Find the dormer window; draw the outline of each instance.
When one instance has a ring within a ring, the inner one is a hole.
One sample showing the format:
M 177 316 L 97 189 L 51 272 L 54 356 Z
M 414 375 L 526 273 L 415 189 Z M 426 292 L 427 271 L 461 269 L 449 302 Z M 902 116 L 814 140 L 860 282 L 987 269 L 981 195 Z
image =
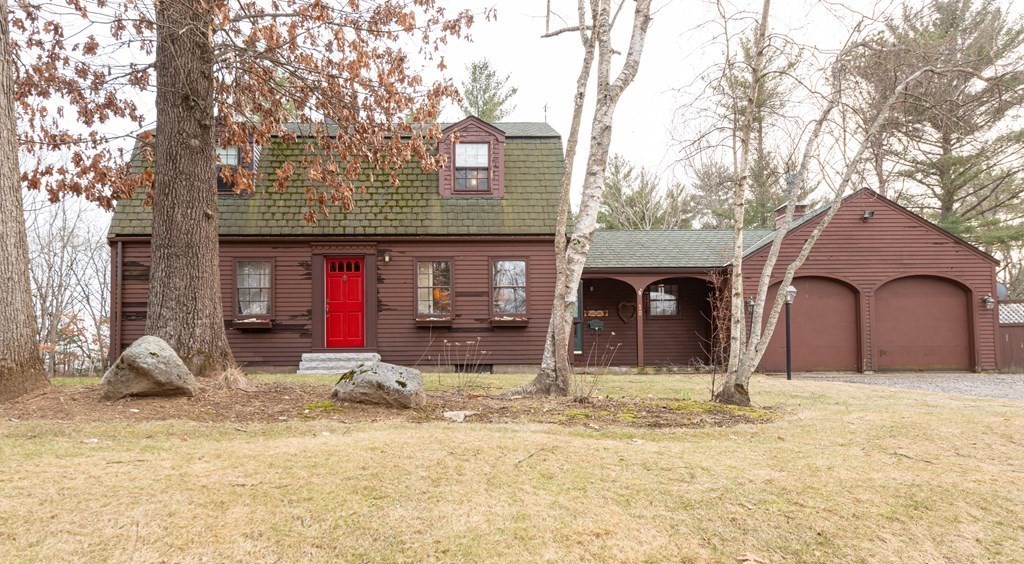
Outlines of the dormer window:
M 230 166 L 234 167 L 239 165 L 239 148 L 236 146 L 221 147 L 217 147 L 218 166 Z
M 499 199 L 504 196 L 505 184 L 504 157 L 505 133 L 500 129 L 475 117 L 469 117 L 442 130 L 443 137 L 438 147 L 439 153 L 446 158 L 446 164 L 438 173 L 438 189 L 440 196 L 448 198 Z
M 455 192 L 490 192 L 489 143 L 458 143 L 455 148 Z
M 251 192 L 236 194 L 234 180 L 226 181 L 221 174 L 225 167 L 229 169 L 233 176 L 241 168 L 248 170 L 254 170 L 256 161 L 260 153 L 259 147 L 254 145 L 250 147 L 251 151 L 250 155 L 246 156 L 246 160 L 243 164 L 242 158 L 243 154 L 240 147 L 236 145 L 226 146 L 216 146 L 216 155 L 217 189 L 219 194 L 223 196 L 248 196 Z

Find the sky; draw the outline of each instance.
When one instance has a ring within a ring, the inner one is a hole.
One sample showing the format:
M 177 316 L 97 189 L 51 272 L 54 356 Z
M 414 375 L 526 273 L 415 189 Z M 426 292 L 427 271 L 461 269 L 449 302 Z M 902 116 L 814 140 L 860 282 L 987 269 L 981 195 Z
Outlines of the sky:
M 709 0 L 656 0 L 638 75 L 621 100 L 615 115 L 612 150 L 633 163 L 658 173 L 666 181 L 686 181 L 688 172 L 678 164 L 681 149 L 676 139 L 687 138 L 686 123 L 693 113 L 687 110 L 703 83 L 698 79 L 721 58 L 720 29 L 714 3 Z M 577 33 L 568 33 L 552 38 L 541 38 L 545 31 L 546 0 L 493 0 L 458 3 L 479 11 L 491 6 L 498 12 L 496 21 L 477 20 L 472 29 L 473 41 L 452 44 L 445 55 L 450 74 L 458 85 L 463 80 L 467 63 L 486 57 L 501 75 L 510 75 L 510 84 L 519 87 L 509 121 L 546 121 L 566 138 L 572 115 L 572 98 L 583 50 Z M 891 9 L 895 2 L 847 1 L 847 8 L 815 0 L 775 0 L 769 21 L 774 32 L 792 37 L 797 42 L 813 45 L 827 52 L 841 46 L 859 15 Z M 761 1 L 723 1 L 727 13 L 740 15 L 732 27 L 733 34 L 750 26 L 761 7 Z M 628 2 L 616 27 L 617 50 L 626 51 L 633 2 Z M 552 10 L 575 25 L 575 1 L 552 0 Z M 443 116 L 445 121 L 458 120 L 462 114 L 457 108 L 449 108 Z M 582 174 L 575 174 L 573 201 L 578 202 Z M 585 166 L 585 146 L 581 145 L 576 164 L 578 172 Z M 585 111 L 581 140 L 589 137 L 588 115 Z M 553 30 L 567 25 L 553 16 L 551 26 Z
M 655 0 L 652 19 L 637 78 L 622 97 L 615 116 L 612 150 L 633 163 L 658 173 L 666 182 L 687 181 L 687 169 L 679 165 L 680 145 L 675 139 L 686 138 L 690 106 L 703 84 L 700 77 L 721 58 L 720 24 L 713 0 Z M 567 136 L 572 112 L 572 97 L 583 51 L 577 33 L 568 33 L 544 39 L 547 0 L 438 0 L 450 10 L 467 8 L 481 14 L 490 7 L 498 15 L 492 22 L 479 17 L 471 30 L 472 41 L 451 41 L 444 55 L 447 68 L 446 75 L 458 85 L 465 79 L 469 62 L 485 58 L 518 89 L 509 121 L 547 121 L 563 136 Z M 892 8 L 896 0 L 850 0 L 842 5 L 821 0 L 775 0 L 770 19 L 772 31 L 825 51 L 818 56 L 824 61 L 829 50 L 838 48 L 861 13 L 875 13 Z M 725 11 L 735 17 L 730 30 L 735 34 L 751 26 L 762 5 L 760 0 L 721 0 Z M 575 2 L 571 0 L 552 0 L 551 30 L 575 24 Z M 616 49 L 626 52 L 634 2 L 627 0 L 613 35 Z M 585 164 L 591 104 L 584 113 L 576 171 L 582 170 Z M 455 121 L 463 117 L 460 109 L 451 105 L 442 115 L 442 121 Z M 578 204 L 582 174 L 574 175 L 573 203 Z M 432 67 L 424 74 L 429 80 L 441 77 Z M 624 56 L 617 56 L 612 72 L 616 72 Z M 153 116 L 152 101 L 141 100 L 142 107 L 149 106 Z

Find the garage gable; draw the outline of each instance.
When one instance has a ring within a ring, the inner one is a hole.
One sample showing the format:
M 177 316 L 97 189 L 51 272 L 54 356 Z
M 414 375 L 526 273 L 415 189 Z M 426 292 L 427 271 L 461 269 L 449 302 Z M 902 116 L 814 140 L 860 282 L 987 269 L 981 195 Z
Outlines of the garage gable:
M 872 190 L 864 189 L 848 195 L 796 274 L 798 281 L 815 277 L 831 279 L 851 287 L 858 297 L 856 324 L 859 368 L 864 371 L 887 369 L 946 369 L 995 370 L 997 365 L 997 312 L 987 308 L 986 297 L 995 295 L 997 259 Z M 809 213 L 786 235 L 771 277 L 771 284 L 779 283 L 828 208 Z M 808 346 L 815 341 L 817 347 L 846 351 L 850 345 L 848 306 L 844 310 L 804 312 L 811 316 L 834 315 L 844 325 L 807 339 Z M 745 295 L 754 295 L 771 245 L 771 237 L 758 242 L 744 258 L 743 273 Z M 949 318 L 924 322 L 934 309 L 949 312 Z M 836 297 L 833 303 L 820 299 L 816 309 L 847 302 Z M 911 328 L 901 319 L 906 315 L 922 318 Z M 777 350 L 762 363 L 777 364 Z M 814 340 L 827 337 L 835 339 L 821 344 Z

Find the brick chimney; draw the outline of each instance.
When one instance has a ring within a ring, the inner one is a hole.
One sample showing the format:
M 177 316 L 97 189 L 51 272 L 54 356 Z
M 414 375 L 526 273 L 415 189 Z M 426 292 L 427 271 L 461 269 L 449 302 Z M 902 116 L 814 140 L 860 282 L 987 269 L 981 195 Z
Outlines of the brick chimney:
M 775 210 L 775 228 L 778 229 L 782 227 L 785 219 L 786 207 L 788 207 L 784 204 Z M 795 223 L 803 217 L 807 210 L 807 204 L 799 204 L 799 203 L 794 206 L 793 221 Z

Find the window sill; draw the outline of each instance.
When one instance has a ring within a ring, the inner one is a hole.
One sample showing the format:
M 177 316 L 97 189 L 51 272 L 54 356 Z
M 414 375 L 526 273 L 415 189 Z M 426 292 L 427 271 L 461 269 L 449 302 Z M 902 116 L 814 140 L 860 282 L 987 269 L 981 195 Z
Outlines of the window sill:
M 524 317 L 501 317 L 499 318 L 493 318 L 490 320 L 490 324 L 495 327 L 524 327 L 529 325 L 529 319 Z
M 254 319 L 236 319 L 231 322 L 231 328 L 242 331 L 260 331 L 272 329 L 273 322 L 269 319 L 252 318 Z
M 451 327 L 453 323 L 452 318 L 417 318 L 415 321 L 417 327 Z

